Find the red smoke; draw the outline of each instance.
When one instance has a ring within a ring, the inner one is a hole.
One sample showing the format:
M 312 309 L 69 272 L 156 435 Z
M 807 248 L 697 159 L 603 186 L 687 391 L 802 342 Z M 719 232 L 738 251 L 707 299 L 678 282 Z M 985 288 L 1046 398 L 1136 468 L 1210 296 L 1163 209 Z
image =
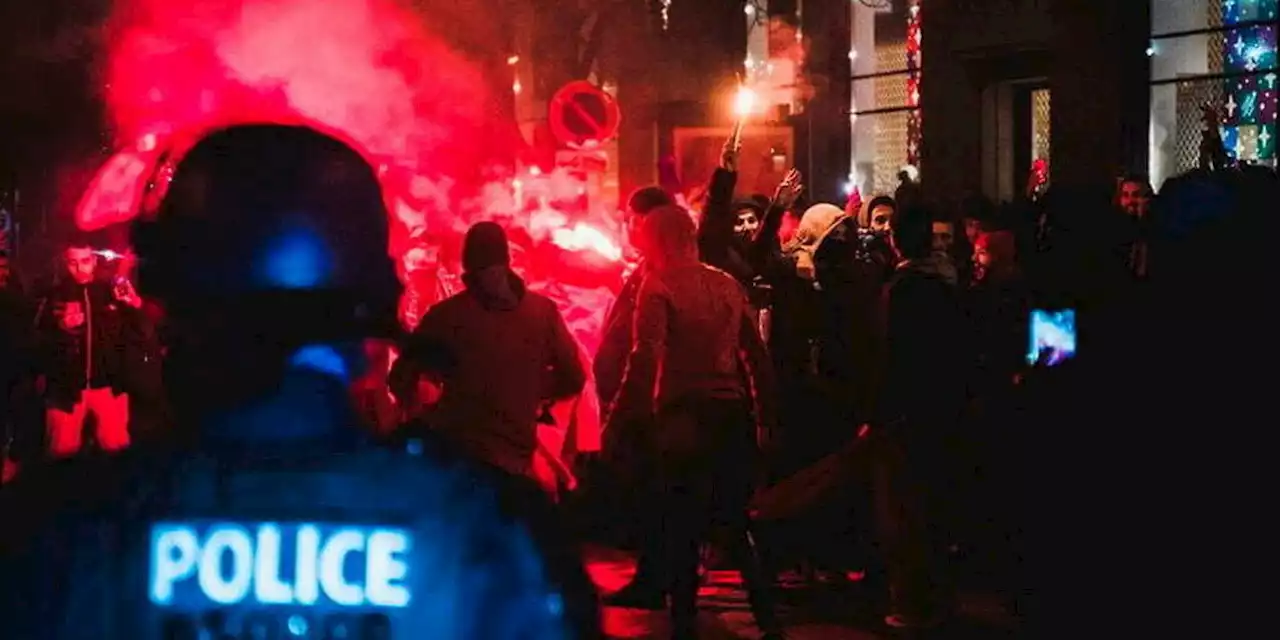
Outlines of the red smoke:
M 460 233 L 475 219 L 498 218 L 525 229 L 534 241 L 551 241 L 567 251 L 596 253 L 615 263 L 621 257 L 614 241 L 584 220 L 587 211 L 566 215 L 563 204 L 587 193 L 582 180 L 559 171 L 544 175 L 536 171 L 512 181 L 499 160 L 517 157 L 519 140 L 512 122 L 504 121 L 490 87 L 510 84 L 489 82 L 480 63 L 462 56 L 427 28 L 425 10 L 410 10 L 398 0 L 119 0 L 109 22 L 105 71 L 107 109 L 120 151 L 104 165 L 77 206 L 77 224 L 86 229 L 124 221 L 136 213 L 144 183 L 160 149 L 182 149 L 206 129 L 240 122 L 306 122 L 347 139 L 378 167 L 393 226 L 391 253 L 400 257 L 425 238 Z M 495 39 L 455 14 L 442 28 L 458 39 Z M 483 45 L 497 60 L 506 61 L 501 42 Z M 486 183 L 475 176 L 508 175 Z M 510 73 L 503 63 L 497 73 Z
M 424 14 L 407 10 L 394 0 L 255 0 L 120 0 L 110 25 L 106 98 L 119 143 L 131 143 L 147 133 L 163 134 L 216 123 L 302 119 L 316 121 L 353 139 L 373 159 L 433 177 L 456 176 L 478 165 L 493 139 L 485 133 L 497 129 L 487 84 L 477 64 L 455 53 L 426 27 Z
M 408 299 L 430 296 L 417 285 L 410 252 L 458 234 L 475 219 L 496 218 L 523 230 L 552 257 L 525 273 L 532 287 L 555 298 L 585 353 L 595 353 L 604 312 L 613 298 L 607 283 L 621 271 L 621 251 L 611 216 L 565 203 L 586 195 L 583 181 L 560 171 L 545 175 L 535 172 L 513 181 L 507 160 L 519 156 L 513 120 L 503 118 L 498 100 L 511 97 L 490 87 L 510 86 L 511 78 L 489 82 L 494 67 L 460 54 L 439 36 L 444 32 L 504 61 L 509 53 L 493 35 L 478 32 L 493 21 L 490 13 L 471 11 L 471 25 L 455 14 L 433 34 L 426 23 L 433 15 L 392 0 L 117 0 L 108 29 L 104 98 L 119 152 L 100 170 L 76 209 L 77 224 L 86 229 L 125 221 L 139 211 L 139 199 L 160 149 L 184 146 L 206 129 L 238 123 L 263 122 L 309 123 L 347 139 L 378 168 L 392 219 L 392 254 L 400 260 Z M 462 0 L 439 0 L 453 14 L 467 13 Z M 593 415 L 594 399 L 590 391 L 581 409 Z M 499 63 L 497 73 L 509 73 L 507 65 Z
M 453 185 L 474 183 L 480 170 L 517 153 L 513 123 L 503 121 L 480 64 L 459 54 L 427 27 L 427 12 L 410 10 L 399 0 L 195 0 L 118 0 L 107 26 L 104 94 L 112 131 L 121 154 L 109 162 L 114 170 L 101 172 L 77 209 L 77 224 L 90 229 L 129 218 L 134 212 L 142 174 L 121 170 L 138 163 L 122 156 L 146 154 L 169 135 L 189 136 L 212 127 L 251 122 L 309 123 L 344 137 L 383 171 L 384 184 L 394 216 L 393 249 L 398 254 L 407 237 L 427 224 L 426 209 L 450 217 Z

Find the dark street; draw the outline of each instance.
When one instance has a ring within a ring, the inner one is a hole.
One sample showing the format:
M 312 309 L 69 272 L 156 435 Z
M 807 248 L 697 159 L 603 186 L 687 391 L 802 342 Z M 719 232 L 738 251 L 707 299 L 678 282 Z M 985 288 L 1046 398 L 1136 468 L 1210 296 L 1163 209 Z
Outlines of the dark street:
M 586 640 L 626 638 L 754 640 L 1271 637 L 1243 600 L 1267 593 L 1239 576 L 1265 556 L 1244 542 L 1267 517 L 1275 447 L 1261 441 L 1271 403 L 1277 242 L 1280 0 L 41 0 L 3 0 L 0 12 L 0 640 Z
M 855 583 L 840 587 L 825 586 L 814 588 L 803 585 L 798 579 L 781 580 L 782 617 L 790 640 L 872 640 L 904 636 L 882 623 L 883 609 L 871 601 L 875 596 L 861 593 Z M 752 620 L 738 573 L 734 571 L 712 570 L 699 593 L 700 633 L 709 640 L 761 637 Z M 1016 622 L 1004 610 L 996 595 L 963 591 L 959 597 L 957 619 L 924 635 L 917 631 L 912 637 L 981 640 L 1018 637 Z M 666 638 L 668 625 L 666 612 L 662 612 L 606 607 L 604 611 L 604 628 L 610 638 Z M 634 560 L 625 553 L 602 548 L 589 550 L 588 568 L 592 578 L 604 594 L 612 593 L 626 584 L 634 573 Z

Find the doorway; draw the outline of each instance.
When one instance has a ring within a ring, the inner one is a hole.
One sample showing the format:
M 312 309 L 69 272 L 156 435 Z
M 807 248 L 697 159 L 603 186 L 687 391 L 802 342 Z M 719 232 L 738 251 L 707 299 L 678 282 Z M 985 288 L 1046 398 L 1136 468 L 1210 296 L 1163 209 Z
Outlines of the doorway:
M 1033 161 L 1043 158 L 1052 171 L 1050 140 L 1051 95 L 1046 81 L 1037 79 L 999 82 L 988 86 L 983 93 L 983 123 L 982 140 L 983 162 L 983 193 L 995 201 L 1012 201 L 1024 193 Z

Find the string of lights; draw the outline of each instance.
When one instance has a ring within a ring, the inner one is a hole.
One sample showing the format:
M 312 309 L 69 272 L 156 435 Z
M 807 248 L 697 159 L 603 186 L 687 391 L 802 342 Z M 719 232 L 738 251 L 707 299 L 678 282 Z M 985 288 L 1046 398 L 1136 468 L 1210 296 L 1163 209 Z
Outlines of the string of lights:
M 907 86 L 907 105 L 912 108 L 907 114 L 907 165 L 918 167 L 922 133 L 921 111 L 920 107 L 921 83 L 922 29 L 921 0 L 909 0 L 906 44 Z
M 769 18 L 765 0 L 744 0 L 743 9 L 746 16 L 752 20 L 752 26 L 759 26 L 765 24 Z M 668 31 L 670 24 L 670 11 L 673 0 L 648 0 L 651 8 L 658 14 L 663 31 Z M 888 2 L 891 0 L 875 0 L 878 1 Z
M 1226 0 L 1222 5 L 1222 23 L 1228 25 L 1251 24 L 1228 33 L 1221 39 L 1223 70 L 1232 76 L 1222 80 L 1225 98 L 1220 107 L 1222 142 L 1229 156 L 1237 161 L 1274 163 L 1276 158 L 1277 95 L 1276 78 L 1277 7 L 1275 0 Z

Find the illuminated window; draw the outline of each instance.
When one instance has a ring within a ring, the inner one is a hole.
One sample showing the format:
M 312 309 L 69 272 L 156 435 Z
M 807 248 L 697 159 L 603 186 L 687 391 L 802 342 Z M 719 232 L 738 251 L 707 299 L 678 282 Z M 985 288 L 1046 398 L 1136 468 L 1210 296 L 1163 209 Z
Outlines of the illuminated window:
M 1165 179 L 1198 166 L 1206 105 L 1215 112 L 1227 156 L 1238 161 L 1276 166 L 1276 51 L 1278 0 L 1152 0 L 1151 80 L 1150 171 L 1153 184 L 1158 187 Z
M 853 71 L 851 112 L 852 134 L 852 174 L 850 187 L 857 187 L 864 196 L 893 193 L 898 184 L 897 173 L 905 167 L 917 165 L 920 142 L 920 110 L 919 106 L 921 43 L 921 27 L 919 1 L 900 3 L 851 3 L 853 29 L 850 56 Z
M 1031 108 L 1031 157 L 1033 161 L 1040 159 L 1048 161 L 1051 156 L 1050 150 L 1051 134 L 1051 95 L 1049 89 L 1033 89 L 1030 96 Z

